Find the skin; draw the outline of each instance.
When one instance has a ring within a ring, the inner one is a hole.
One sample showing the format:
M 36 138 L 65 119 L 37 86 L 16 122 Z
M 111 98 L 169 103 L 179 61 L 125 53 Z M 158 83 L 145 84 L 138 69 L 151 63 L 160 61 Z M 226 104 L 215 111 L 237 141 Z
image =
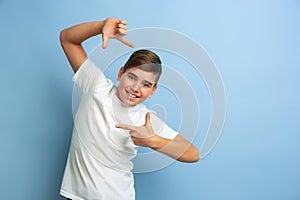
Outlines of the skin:
M 157 76 L 153 73 L 144 71 L 137 68 L 131 68 L 125 71 L 124 73 L 124 68 L 122 67 L 119 72 L 118 74 L 118 78 L 119 84 L 117 90 L 117 97 L 125 104 L 129 106 L 134 106 L 145 101 L 147 98 L 151 98 L 155 91 L 156 91 L 157 87 L 155 84 L 156 79 L 157 81 Z
M 116 39 L 130 47 L 134 47 L 134 44 L 123 37 L 127 34 L 127 23 L 126 21 L 113 18 L 108 18 L 103 21 L 90 22 L 76 25 L 68 28 L 61 31 L 60 37 L 61 45 L 74 72 L 78 70 L 82 63 L 87 59 L 87 55 L 82 46 L 82 42 L 94 36 L 101 34 L 102 36 L 102 47 L 105 49 L 108 45 L 108 41 L 111 39 Z M 137 127 L 124 124 L 117 124 L 115 128 L 121 128 L 129 131 L 134 144 L 141 146 L 148 147 L 165 154 L 179 161 L 186 162 L 196 162 L 200 159 L 199 152 L 195 147 L 195 146 L 179 134 L 172 140 L 161 137 L 155 134 L 152 128 L 150 120 L 150 113 L 147 113 L 145 117 L 145 125 Z M 157 88 L 156 84 L 157 76 L 151 72 L 146 72 L 135 67 L 127 69 L 124 73 L 124 67 L 121 67 L 118 74 L 118 78 L 119 84 L 116 95 L 123 103 L 129 106 L 134 106 L 153 96 Z

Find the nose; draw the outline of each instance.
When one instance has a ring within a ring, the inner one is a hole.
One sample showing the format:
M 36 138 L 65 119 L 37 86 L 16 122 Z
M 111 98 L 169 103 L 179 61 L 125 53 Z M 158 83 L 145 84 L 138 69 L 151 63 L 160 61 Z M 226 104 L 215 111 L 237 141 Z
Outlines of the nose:
M 131 88 L 132 88 L 133 91 L 136 92 L 138 91 L 140 87 L 140 83 L 136 82 L 137 83 L 133 83 Z

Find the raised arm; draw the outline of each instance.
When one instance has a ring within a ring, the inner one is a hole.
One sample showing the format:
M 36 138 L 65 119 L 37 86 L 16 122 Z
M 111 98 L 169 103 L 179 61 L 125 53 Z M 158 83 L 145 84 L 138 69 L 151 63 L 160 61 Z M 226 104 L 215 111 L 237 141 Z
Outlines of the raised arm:
M 72 26 L 61 31 L 60 36 L 60 40 L 62 47 L 71 66 L 74 72 L 76 72 L 84 61 L 87 59 L 87 54 L 82 46 L 82 42 L 92 37 L 97 35 L 102 34 L 102 48 L 107 48 L 108 40 L 113 38 L 118 40 L 131 47 L 135 45 L 122 37 L 127 34 L 127 23 L 126 21 L 113 18 L 107 18 L 106 20 L 102 21 L 89 22 L 76 25 Z

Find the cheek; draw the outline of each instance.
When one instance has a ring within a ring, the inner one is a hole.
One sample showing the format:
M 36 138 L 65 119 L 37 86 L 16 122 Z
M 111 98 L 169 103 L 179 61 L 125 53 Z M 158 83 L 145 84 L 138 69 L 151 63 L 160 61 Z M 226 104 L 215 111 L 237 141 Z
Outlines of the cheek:
M 123 88 L 127 86 L 128 84 L 127 85 L 126 80 L 125 82 L 123 77 L 119 82 L 119 86 L 123 87 Z
M 130 80 L 127 80 L 129 79 L 124 76 L 122 76 L 122 78 L 120 80 L 120 84 L 121 84 L 125 87 L 131 86 L 129 85 L 131 84 Z
M 143 96 L 147 97 L 151 96 L 152 93 L 152 89 L 145 89 L 144 91 L 143 89 L 141 93 L 143 94 Z

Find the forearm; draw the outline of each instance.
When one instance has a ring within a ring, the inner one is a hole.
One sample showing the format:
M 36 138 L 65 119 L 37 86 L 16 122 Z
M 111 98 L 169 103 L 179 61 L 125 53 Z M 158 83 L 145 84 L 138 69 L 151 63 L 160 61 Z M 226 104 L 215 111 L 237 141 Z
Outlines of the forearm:
M 199 159 L 199 153 L 197 149 L 187 140 L 179 134 L 172 140 L 161 137 L 155 134 L 152 128 L 150 121 L 150 112 L 148 112 L 145 117 L 145 125 L 137 127 L 125 124 L 116 124 L 116 128 L 121 128 L 130 131 L 130 135 L 132 140 L 135 145 L 141 146 L 148 147 L 165 154 L 179 161 L 184 162 L 197 162 Z
M 84 61 L 86 60 L 87 56 L 87 55 L 82 46 L 81 43 L 87 39 L 96 35 L 102 33 L 102 31 L 104 23 L 103 21 L 98 21 L 94 22 L 89 22 L 72 26 L 61 31 L 60 36 L 60 40 L 61 44 L 66 56 L 68 59 L 72 67 L 74 72 L 76 72 Z
M 61 31 L 60 39 L 61 39 L 62 44 L 65 43 L 70 43 L 79 45 L 80 44 L 87 39 L 102 33 L 102 29 L 104 24 L 104 21 L 96 21 L 94 22 L 89 22 L 76 25 L 72 26 Z
M 181 136 L 180 135 L 176 136 L 173 140 L 170 140 L 156 135 L 151 138 L 151 142 L 149 142 L 149 147 L 155 150 L 165 154 L 179 161 L 184 162 L 197 162 L 199 159 L 199 153 L 197 149 L 195 148 L 193 144 L 192 144 Z

